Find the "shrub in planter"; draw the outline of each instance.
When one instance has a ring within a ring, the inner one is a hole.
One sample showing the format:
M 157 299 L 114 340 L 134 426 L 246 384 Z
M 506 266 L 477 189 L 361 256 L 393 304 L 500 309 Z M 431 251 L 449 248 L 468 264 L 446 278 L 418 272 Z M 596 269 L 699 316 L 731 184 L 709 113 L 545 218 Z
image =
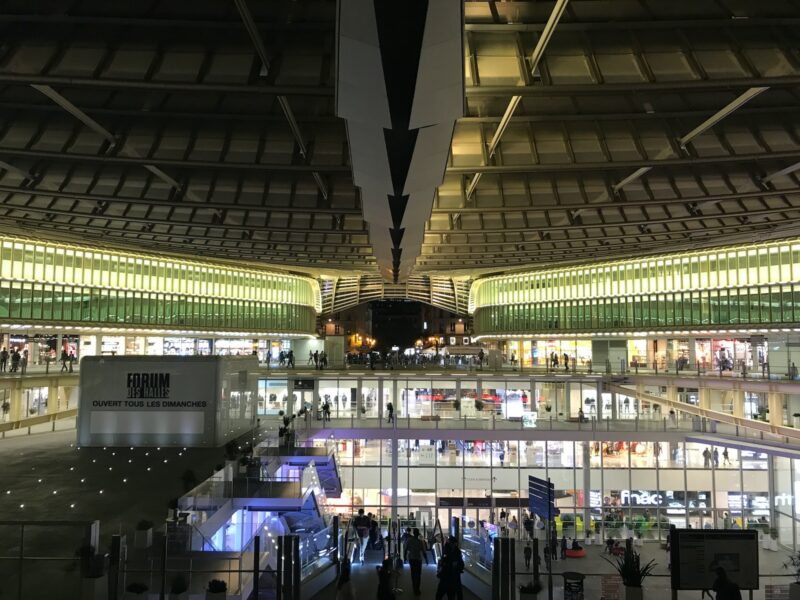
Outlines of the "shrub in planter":
M 225 444 L 224 448 L 226 460 L 235 460 L 239 454 L 239 450 L 238 446 L 235 441 L 231 440 Z
M 520 599 L 529 598 L 535 597 L 542 589 L 542 585 L 539 581 L 536 581 L 520 585 L 519 588 L 520 595 Z
M 484 406 L 484 404 L 483 400 L 479 399 L 475 399 L 474 404 L 475 410 L 479 412 L 483 410 Z
M 181 480 L 183 484 L 184 489 L 185 493 L 189 491 L 197 485 L 197 479 L 196 475 L 192 469 L 186 469 L 181 476 Z
M 222 580 L 215 580 L 217 579 L 209 581 L 206 593 L 206 600 L 223 600 L 226 598 L 227 586 L 226 582 Z
M 153 522 L 148 520 L 143 519 L 138 522 L 134 534 L 134 548 L 143 549 L 150 547 L 152 545 L 153 527 Z
M 655 560 L 651 560 L 647 563 L 641 566 L 639 554 L 627 548 L 622 556 L 613 561 L 604 556 L 603 558 L 613 566 L 620 576 L 625 587 L 626 600 L 639 600 L 643 599 L 642 584 L 645 578 L 651 575 L 656 565 Z
M 170 584 L 170 600 L 185 600 L 188 596 L 188 584 L 185 578 L 182 574 L 177 574 L 172 580 Z
M 145 595 L 148 590 L 148 586 L 142 583 L 137 582 L 133 582 L 126 586 L 126 595 L 128 598 L 132 598 Z
M 5 414 L 9 412 L 10 410 L 10 404 L 8 401 L 4 401 L 2 404 L 2 412 Z
M 461 404 L 460 400 L 456 399 L 457 400 L 453 400 L 453 409 L 460 412 Z
M 79 559 L 81 576 L 85 578 L 99 578 L 105 575 L 105 555 L 97 555 L 94 547 L 90 545 L 84 545 L 76 550 L 76 555 Z
M 549 404 L 546 404 L 545 407 L 545 411 L 549 413 L 551 412 L 552 408 L 553 407 Z

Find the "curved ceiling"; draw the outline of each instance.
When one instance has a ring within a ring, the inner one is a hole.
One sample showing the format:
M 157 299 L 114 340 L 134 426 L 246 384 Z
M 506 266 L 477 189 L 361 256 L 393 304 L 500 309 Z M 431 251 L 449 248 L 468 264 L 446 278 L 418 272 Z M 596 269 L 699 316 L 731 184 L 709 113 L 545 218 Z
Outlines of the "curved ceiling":
M 476 274 L 797 235 L 800 225 L 800 22 L 795 5 L 787 1 L 692 0 L 621 2 L 574 0 L 568 3 L 535 70 L 530 63 L 555 4 L 546 2 L 464 2 L 464 48 L 465 116 L 457 121 L 443 181 L 435 193 L 412 274 Z M 365 222 L 360 194 L 355 186 L 345 123 L 335 116 L 336 4 L 333 0 L 261 3 L 167 0 L 144 3 L 99 3 L 87 0 L 17 1 L 5 2 L 0 27 L 0 230 L 18 235 L 256 262 L 313 272 L 378 274 L 374 234 Z M 502 119 L 514 97 L 519 98 L 511 119 Z

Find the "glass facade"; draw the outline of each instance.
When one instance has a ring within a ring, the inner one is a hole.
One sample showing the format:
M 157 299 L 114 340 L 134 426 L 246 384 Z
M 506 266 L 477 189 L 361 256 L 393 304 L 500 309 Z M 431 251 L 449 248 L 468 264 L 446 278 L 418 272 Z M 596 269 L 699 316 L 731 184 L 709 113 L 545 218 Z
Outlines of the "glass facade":
M 143 326 L 313 333 L 319 304 L 319 289 L 316 281 L 311 278 L 252 270 L 234 269 L 226 266 L 127 254 L 4 238 L 0 243 L 0 318 L 20 322 L 63 322 L 121 326 Z
M 522 512 L 527 506 L 528 475 L 549 479 L 555 484 L 556 504 L 562 513 L 556 520 L 559 536 L 600 536 L 620 538 L 626 531 L 645 540 L 665 539 L 670 525 L 695 528 L 756 529 L 767 535 L 772 527 L 778 528 L 781 543 L 793 548 L 796 527 L 791 460 L 761 453 L 684 441 L 589 441 L 398 440 L 398 498 L 392 498 L 392 442 L 378 439 L 337 439 L 344 490 L 341 499 L 330 500 L 342 514 L 349 515 L 360 507 L 377 514 L 388 514 L 395 502 L 402 517 L 413 512 L 418 522 L 448 524 L 452 516 L 464 516 L 467 521 L 496 523 L 501 509 L 507 512 L 509 521 L 515 516 L 520 528 L 513 533 L 523 538 Z M 770 490 L 770 460 L 776 484 L 772 497 Z
M 624 262 L 600 264 L 584 267 L 498 277 L 475 281 L 470 296 L 476 334 L 488 334 L 620 330 L 714 326 L 735 326 L 796 323 L 800 320 L 800 286 L 794 284 L 800 280 L 800 243 L 793 241 L 763 245 L 732 248 Z

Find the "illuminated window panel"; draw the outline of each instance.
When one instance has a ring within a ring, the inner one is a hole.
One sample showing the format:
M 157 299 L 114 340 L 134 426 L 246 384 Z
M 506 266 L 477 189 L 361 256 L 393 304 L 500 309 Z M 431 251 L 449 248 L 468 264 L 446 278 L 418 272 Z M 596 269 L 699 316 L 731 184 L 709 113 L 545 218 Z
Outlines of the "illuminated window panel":
M 749 286 L 786 284 L 800 281 L 800 239 L 765 244 L 715 249 L 682 254 L 651 257 L 644 259 L 566 268 L 479 279 L 473 283 L 470 293 L 470 307 L 471 311 L 490 306 L 573 300 L 596 297 L 610 298 L 668 292 L 718 289 Z
M 165 327 L 195 327 L 234 330 L 262 330 L 307 333 L 313 332 L 321 301 L 318 284 L 313 278 L 252 269 L 238 269 L 220 265 L 104 251 L 4 237 L 0 237 L 0 318 L 25 322 L 65 322 Z
M 796 324 L 800 319 L 800 283 L 777 286 L 758 286 L 720 290 L 697 290 L 681 292 L 630 296 L 623 299 L 595 298 L 557 302 L 543 302 L 519 307 L 511 305 L 481 307 L 474 312 L 475 331 L 477 335 L 498 334 L 561 333 L 612 330 L 631 330 L 697 327 L 734 327 Z

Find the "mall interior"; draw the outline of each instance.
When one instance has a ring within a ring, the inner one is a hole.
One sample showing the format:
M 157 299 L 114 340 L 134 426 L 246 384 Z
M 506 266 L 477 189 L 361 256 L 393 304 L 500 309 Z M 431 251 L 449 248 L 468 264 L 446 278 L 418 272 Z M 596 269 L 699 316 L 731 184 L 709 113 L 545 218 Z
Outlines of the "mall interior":
M 733 585 L 756 600 L 800 599 L 800 10 L 792 1 L 415 0 L 165 1 L 142 3 L 28 0 L 0 8 L 0 453 L 0 598 L 285 600 L 350 598 L 379 589 L 379 599 L 415 597 L 520 598 L 689 599 L 708 589 L 721 600 Z M 617 567 L 655 561 L 638 585 Z M 423 566 L 406 529 L 420 529 Z M 398 340 L 376 335 L 391 320 Z

